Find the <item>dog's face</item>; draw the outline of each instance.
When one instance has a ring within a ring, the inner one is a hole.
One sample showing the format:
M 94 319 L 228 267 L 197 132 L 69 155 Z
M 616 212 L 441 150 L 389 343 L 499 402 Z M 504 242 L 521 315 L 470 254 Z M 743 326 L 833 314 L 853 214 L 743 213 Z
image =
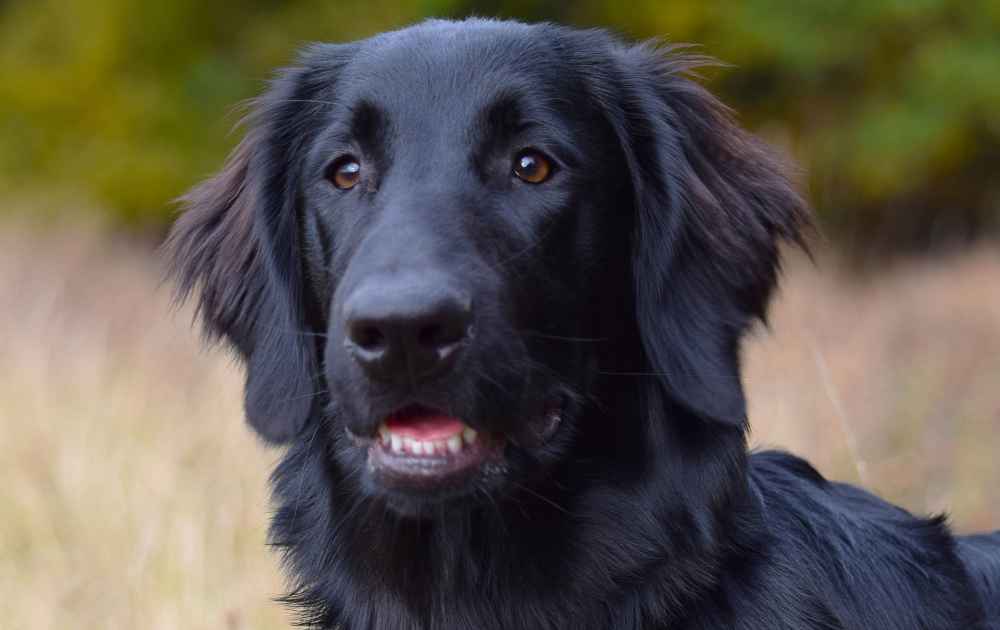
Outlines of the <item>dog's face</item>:
M 365 491 L 392 494 L 394 505 L 437 500 L 476 490 L 494 491 L 533 472 L 571 430 L 578 395 L 594 377 L 597 350 L 620 335 L 607 328 L 609 312 L 621 313 L 621 298 L 628 290 L 628 196 L 623 158 L 609 129 L 569 76 L 559 74 L 556 50 L 502 33 L 487 32 L 478 37 L 456 37 L 445 47 L 438 46 L 444 33 L 429 31 L 377 43 L 342 69 L 336 97 L 304 163 L 303 208 L 308 274 L 323 309 L 325 383 L 330 387 L 332 428 L 352 438 L 337 452 L 344 465 L 359 471 Z M 617 279 L 625 293 L 601 295 Z
M 774 279 L 777 240 L 797 235 L 802 205 L 767 154 L 732 124 L 717 101 L 681 75 L 691 60 L 665 59 L 649 48 L 628 48 L 601 34 L 506 22 L 430 23 L 351 45 L 314 47 L 258 103 L 250 132 L 224 172 L 187 197 L 191 208 L 175 229 L 171 248 L 184 291 L 202 282 L 202 310 L 212 332 L 227 336 L 248 361 L 247 411 L 251 424 L 271 441 L 310 440 L 321 430 L 331 437 L 330 463 L 357 494 L 380 498 L 401 514 L 424 514 L 428 506 L 498 500 L 510 488 L 523 488 L 577 455 L 581 444 L 613 444 L 622 430 L 612 402 L 622 374 L 645 380 L 641 388 L 627 386 L 630 394 L 682 410 L 694 420 L 740 431 L 745 418 L 737 362 L 739 338 L 749 321 L 761 315 Z

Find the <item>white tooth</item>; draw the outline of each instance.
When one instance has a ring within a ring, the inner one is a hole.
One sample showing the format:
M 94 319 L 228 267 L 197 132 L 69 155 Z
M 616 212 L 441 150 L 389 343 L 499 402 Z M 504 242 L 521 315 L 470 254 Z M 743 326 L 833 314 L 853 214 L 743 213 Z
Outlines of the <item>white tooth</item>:
M 470 444 L 474 444 L 478 436 L 476 431 L 470 427 L 466 427 L 463 431 L 463 436 L 466 443 Z
M 424 451 L 424 443 L 418 440 L 413 440 L 410 447 L 411 451 L 414 455 L 422 455 Z
M 391 450 L 395 453 L 402 453 L 403 449 L 403 440 L 397 435 L 390 433 L 391 446 Z
M 446 454 L 447 450 L 446 441 L 435 441 L 433 444 L 434 453 L 440 455 Z
M 382 443 L 385 444 L 389 443 L 390 439 L 390 433 L 388 429 L 385 425 L 381 425 L 378 432 Z
M 461 437 L 458 435 L 452 435 L 447 441 L 447 449 L 452 453 L 458 453 L 461 451 L 463 442 Z
M 434 442 L 428 441 L 423 441 L 424 454 L 429 455 L 434 455 L 434 450 L 435 446 Z

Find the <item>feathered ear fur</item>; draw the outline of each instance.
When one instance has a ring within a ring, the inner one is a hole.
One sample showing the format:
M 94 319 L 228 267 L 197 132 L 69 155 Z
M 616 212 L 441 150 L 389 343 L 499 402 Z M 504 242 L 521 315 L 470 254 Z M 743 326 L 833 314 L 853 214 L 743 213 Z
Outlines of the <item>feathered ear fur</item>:
M 337 70 L 345 61 L 344 47 L 323 45 L 308 49 L 298 66 L 281 72 L 268 91 L 254 102 L 248 121 L 249 130 L 220 173 L 193 189 L 181 199 L 185 210 L 172 229 L 165 246 L 180 300 L 195 292 L 198 296 L 198 311 L 210 337 L 227 339 L 246 362 L 245 410 L 250 425 L 267 441 L 279 444 L 295 437 L 320 402 L 321 383 L 313 339 L 308 335 L 301 255 L 298 200 L 300 163 L 303 158 L 305 132 L 316 124 L 325 104 L 322 96 L 334 83 Z
M 631 172 L 636 216 L 632 256 L 639 332 L 650 370 L 657 373 L 670 398 L 701 418 L 746 428 L 746 404 L 740 380 L 740 339 L 753 319 L 763 319 L 779 267 L 779 246 L 782 239 L 802 243 L 801 232 L 809 222 L 809 212 L 776 158 L 762 143 L 738 127 L 725 106 L 686 74 L 707 60 L 657 50 L 651 45 L 618 48 L 619 93 L 612 118 Z

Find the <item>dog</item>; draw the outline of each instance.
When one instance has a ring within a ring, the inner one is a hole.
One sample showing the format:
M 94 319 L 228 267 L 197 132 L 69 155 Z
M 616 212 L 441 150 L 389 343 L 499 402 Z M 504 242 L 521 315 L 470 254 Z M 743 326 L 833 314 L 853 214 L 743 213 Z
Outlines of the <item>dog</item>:
M 166 244 L 181 299 L 194 292 L 208 335 L 226 340 L 246 362 L 245 412 L 250 426 L 267 442 L 287 447 L 272 479 L 276 508 L 269 539 L 282 553 L 294 585 L 285 599 L 308 627 L 346 629 L 684 629 L 1000 629 L 1000 533 L 953 537 L 943 517 L 922 519 L 855 487 L 826 480 L 805 461 L 783 452 L 748 453 L 746 404 L 740 376 L 740 338 L 764 314 L 777 277 L 782 244 L 805 244 L 811 218 L 781 159 L 736 124 L 728 109 L 690 76 L 709 60 L 666 46 L 627 43 L 601 30 L 472 19 L 430 21 L 354 43 L 313 45 L 254 102 L 244 138 L 219 174 L 192 190 Z

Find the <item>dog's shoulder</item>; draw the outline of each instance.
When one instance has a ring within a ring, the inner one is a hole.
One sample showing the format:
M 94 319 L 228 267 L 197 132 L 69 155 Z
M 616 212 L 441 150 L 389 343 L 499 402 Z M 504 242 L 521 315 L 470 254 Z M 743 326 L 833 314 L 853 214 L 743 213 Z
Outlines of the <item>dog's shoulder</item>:
M 750 459 L 750 483 L 760 502 L 769 548 L 766 555 L 777 578 L 821 598 L 844 627 L 925 628 L 982 628 L 982 614 L 944 515 L 921 518 L 858 487 L 828 480 L 804 459 L 779 451 L 755 452 Z

